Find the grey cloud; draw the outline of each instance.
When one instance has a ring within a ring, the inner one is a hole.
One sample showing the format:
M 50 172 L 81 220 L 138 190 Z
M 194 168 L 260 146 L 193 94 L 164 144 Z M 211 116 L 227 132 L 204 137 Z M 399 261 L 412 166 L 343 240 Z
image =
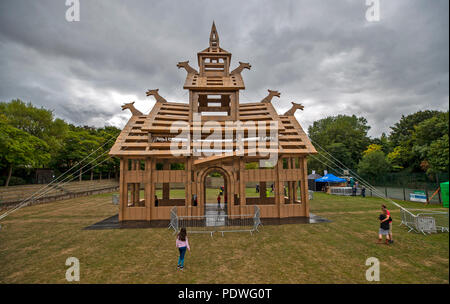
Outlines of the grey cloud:
M 246 88 L 241 95 L 241 102 L 257 101 L 265 96 L 268 88 L 282 91 L 281 99 L 273 99 L 280 114 L 289 108 L 291 101 L 303 102 L 306 110 L 296 115 L 306 129 L 314 120 L 337 114 L 358 114 L 367 118 L 372 127 L 370 135 L 377 136 L 384 132 L 403 115 L 424 109 L 448 110 L 448 1 L 405 0 L 381 1 L 381 22 L 369 23 L 365 20 L 365 0 L 327 1 L 189 1 L 81 1 L 81 22 L 66 23 L 64 1 L 14 1 L 2 0 L 0 6 L 0 101 L 20 98 L 54 110 L 56 115 L 74 123 L 99 125 L 112 123 L 122 127 L 129 116 L 120 110 L 120 104 L 134 97 L 141 111 L 147 111 L 155 101 L 144 96 L 148 88 L 159 88 L 161 94 L 169 100 L 187 102 L 187 94 L 182 88 L 186 72 L 176 69 L 176 62 L 187 60 L 193 65 L 197 64 L 196 53 L 207 47 L 211 23 L 214 18 L 218 28 L 221 46 L 233 54 L 232 66 L 237 66 L 237 61 L 251 62 L 252 70 L 243 72 Z

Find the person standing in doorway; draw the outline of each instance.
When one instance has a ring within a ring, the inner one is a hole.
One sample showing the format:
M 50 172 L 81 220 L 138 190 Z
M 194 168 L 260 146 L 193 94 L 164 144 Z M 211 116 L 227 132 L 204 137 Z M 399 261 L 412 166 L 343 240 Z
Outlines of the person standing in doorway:
M 184 261 L 186 250 L 190 250 L 189 242 L 188 241 L 186 228 L 181 228 L 176 240 L 176 247 L 178 248 L 179 252 L 179 256 L 177 268 L 180 270 L 184 270 Z
M 155 195 L 155 207 L 158 207 L 159 205 L 159 203 L 157 195 Z
M 194 194 L 193 198 L 194 196 L 193 201 L 193 206 L 197 206 L 197 194 Z
M 221 198 L 220 193 L 217 198 L 218 208 L 218 209 L 222 208 L 220 206 Z

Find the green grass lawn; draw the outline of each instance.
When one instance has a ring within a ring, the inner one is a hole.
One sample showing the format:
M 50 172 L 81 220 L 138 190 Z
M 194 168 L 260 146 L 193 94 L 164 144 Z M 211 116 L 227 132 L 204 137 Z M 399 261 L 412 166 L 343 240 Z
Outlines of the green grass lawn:
M 86 227 L 117 213 L 119 208 L 111 203 L 111 193 L 50 203 L 23 208 L 1 222 L 0 239 L 0 283 L 65 283 L 66 259 L 73 256 L 80 260 L 81 274 L 80 283 L 365 283 L 366 258 L 377 257 L 381 264 L 381 283 L 449 283 L 449 234 L 425 235 L 407 232 L 404 227 L 399 227 L 400 211 L 395 207 L 390 205 L 394 223 L 394 244 L 390 246 L 376 244 L 378 225 L 377 217 L 382 200 L 374 198 L 342 197 L 316 193 L 311 204 L 311 212 L 332 220 L 332 223 L 265 226 L 252 236 L 248 233 L 228 233 L 223 237 L 219 235 L 190 234 L 191 252 L 187 252 L 185 272 L 176 271 L 177 253 L 173 231 L 166 228 L 101 230 L 82 230 Z M 408 203 L 412 207 L 423 207 L 423 205 Z

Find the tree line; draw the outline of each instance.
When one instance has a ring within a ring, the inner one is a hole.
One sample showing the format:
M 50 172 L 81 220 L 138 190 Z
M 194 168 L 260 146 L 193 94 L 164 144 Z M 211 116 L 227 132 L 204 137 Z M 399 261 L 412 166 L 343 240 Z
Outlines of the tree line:
M 447 174 L 449 170 L 449 112 L 425 110 L 408 115 L 402 115 L 401 119 L 392 126 L 388 135 L 384 133 L 379 138 L 371 138 L 367 135 L 370 127 L 364 117 L 340 115 L 325 118 L 314 122 L 308 129 L 308 133 L 319 154 L 308 158 L 308 168 L 320 172 L 338 167 L 329 159 L 333 159 L 324 150 L 328 151 L 335 158 L 344 165 L 364 178 L 369 180 L 373 180 L 387 173 L 395 172 L 408 174 L 423 173 L 430 175 L 442 172 Z
M 28 182 L 24 177 L 37 168 L 44 168 L 53 169 L 56 175 L 63 173 L 87 157 L 88 157 L 76 170 L 91 162 L 77 174 L 77 179 L 82 180 L 83 172 L 88 172 L 92 180 L 94 175 L 107 177 L 116 175 L 119 169 L 119 163 L 117 159 L 113 158 L 108 159 L 107 151 L 109 151 L 120 133 L 120 129 L 110 126 L 99 128 L 69 124 L 63 120 L 55 117 L 51 110 L 36 107 L 17 99 L 9 102 L 0 102 L 0 169 L 2 173 L 0 180 L 0 185 L 21 184 Z M 92 167 L 101 162 L 96 168 Z M 73 170 L 69 173 L 77 172 Z
M 320 154 L 308 157 L 308 169 L 320 172 L 337 168 L 324 149 L 345 166 L 367 179 L 372 179 L 391 172 L 420 173 L 433 174 L 439 172 L 449 172 L 449 112 L 425 110 L 404 116 L 392 126 L 389 135 L 383 134 L 377 138 L 369 138 L 368 133 L 370 127 L 364 117 L 344 115 L 331 116 L 315 121 L 308 129 L 308 134 Z M 83 164 L 93 162 L 78 173 L 78 179 L 82 179 L 83 173 L 89 171 L 87 178 L 95 176 L 116 176 L 119 170 L 119 161 L 115 158 L 109 158 L 106 152 L 110 150 L 121 130 L 110 126 L 99 128 L 69 124 L 63 120 L 55 117 L 51 110 L 36 107 L 18 99 L 0 103 L 0 185 L 25 183 L 21 178 L 29 172 L 37 168 L 52 168 L 57 176 L 87 157 Z M 101 165 L 89 170 L 102 161 Z

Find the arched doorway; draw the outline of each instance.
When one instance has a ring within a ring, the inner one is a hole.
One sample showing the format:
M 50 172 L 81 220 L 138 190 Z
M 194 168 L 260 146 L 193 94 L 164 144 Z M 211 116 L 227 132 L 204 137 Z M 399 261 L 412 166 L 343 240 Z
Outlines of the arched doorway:
M 200 175 L 201 195 L 201 202 L 203 209 L 203 215 L 225 215 L 230 213 L 230 197 L 232 196 L 230 176 L 227 171 L 220 167 L 212 167 L 207 169 Z M 218 197 L 220 197 L 220 208 L 218 202 Z
M 227 202 L 228 195 L 227 190 L 227 183 L 226 179 L 220 171 L 211 171 L 204 179 L 204 186 L 205 208 L 205 212 L 216 212 L 219 214 L 226 214 Z

